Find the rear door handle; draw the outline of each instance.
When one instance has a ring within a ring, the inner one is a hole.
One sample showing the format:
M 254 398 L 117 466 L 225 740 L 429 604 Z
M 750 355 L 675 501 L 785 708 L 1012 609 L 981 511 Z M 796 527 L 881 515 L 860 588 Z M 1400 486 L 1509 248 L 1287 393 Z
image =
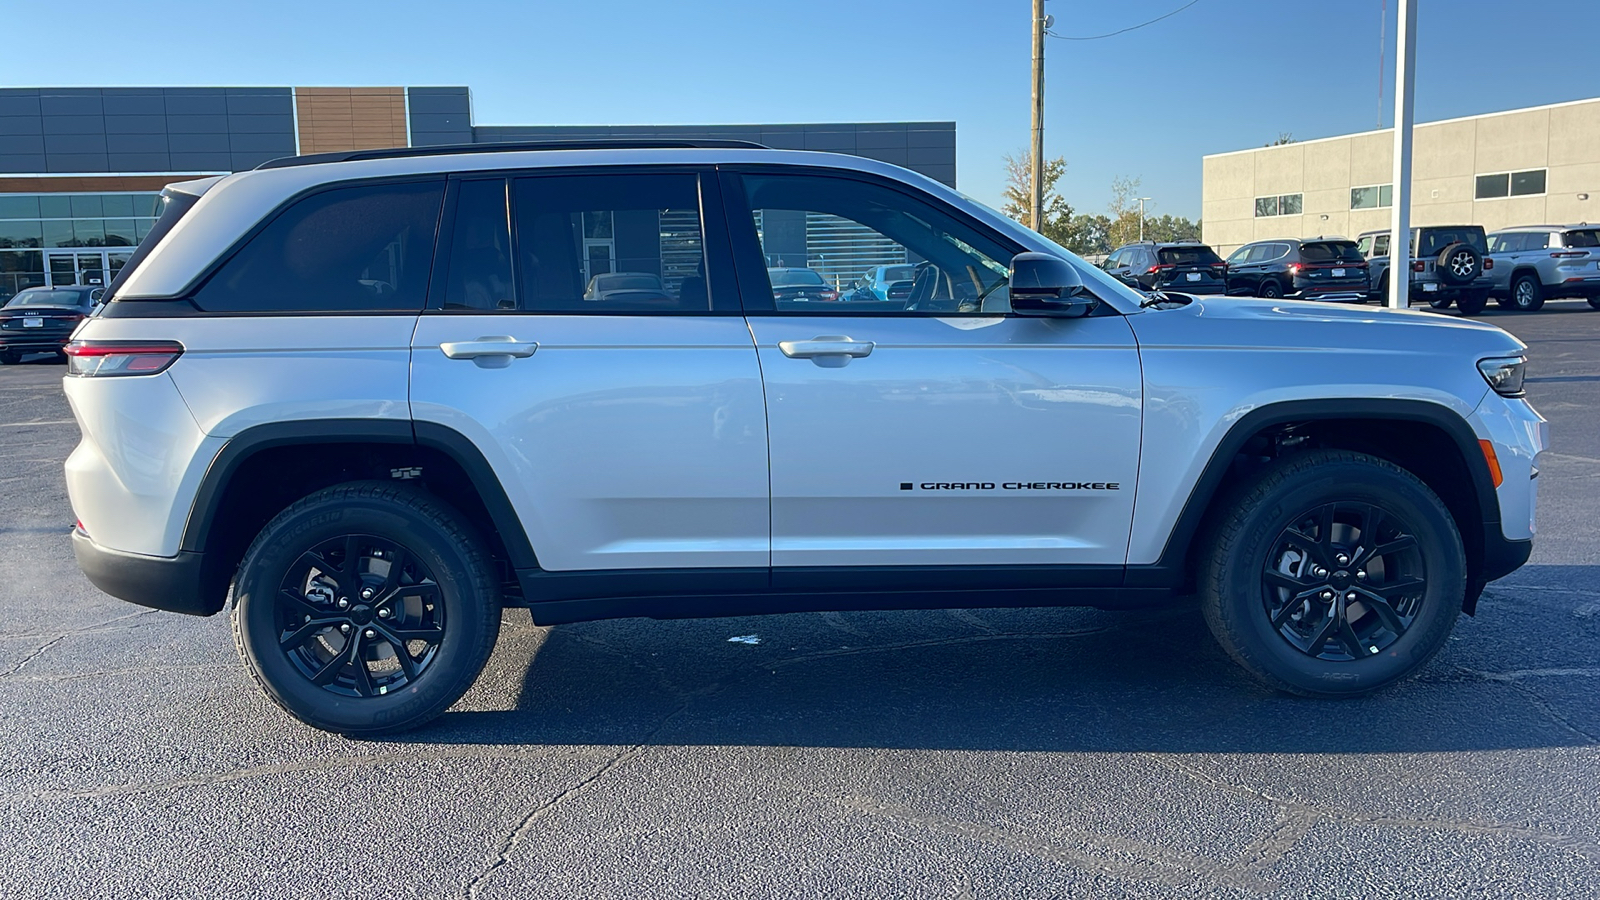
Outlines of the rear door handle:
M 779 342 L 778 347 L 787 358 L 810 359 L 820 367 L 842 367 L 848 365 L 851 359 L 870 356 L 876 344 L 870 341 L 856 341 L 847 336 L 825 335 L 808 340 Z
M 440 343 L 439 348 L 448 359 L 473 360 L 481 368 L 500 368 L 508 366 L 513 358 L 526 358 L 533 356 L 539 345 L 535 342 L 522 342 L 509 335 L 481 336 L 475 340 Z

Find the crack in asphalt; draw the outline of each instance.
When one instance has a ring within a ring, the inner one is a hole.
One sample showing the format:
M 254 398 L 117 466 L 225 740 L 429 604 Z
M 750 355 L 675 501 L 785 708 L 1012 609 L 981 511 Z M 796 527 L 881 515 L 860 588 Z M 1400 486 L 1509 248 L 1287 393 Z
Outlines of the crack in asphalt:
M 8 670 L 0 674 L 0 678 L 8 677 L 14 675 L 29 663 L 40 656 L 54 645 L 65 639 L 69 635 L 61 634 L 51 639 L 28 654 L 20 661 Z
M 524 842 L 536 823 L 565 801 L 583 792 L 606 774 L 636 757 L 659 736 L 677 716 L 687 710 L 688 703 L 684 702 L 661 720 L 641 741 L 614 754 L 594 770 L 574 784 L 558 792 L 534 807 L 509 834 L 488 866 L 470 880 L 459 895 L 467 900 L 476 900 L 484 883 L 493 872 L 509 864 L 512 853 Z
M 1308 827 L 1322 821 L 1342 825 L 1429 831 L 1442 831 L 1463 834 L 1490 834 L 1520 838 L 1568 852 L 1588 862 L 1600 862 L 1600 844 L 1560 832 L 1554 828 L 1519 823 L 1419 817 L 1393 816 L 1322 807 L 1281 797 L 1247 785 L 1228 782 L 1192 767 L 1175 758 L 1149 754 L 1139 754 L 1152 761 L 1178 771 L 1195 782 L 1218 791 L 1255 799 L 1272 805 L 1288 813 L 1306 816 L 1312 820 Z
M 26 632 L 11 634 L 0 634 L 0 636 L 9 639 L 23 639 L 52 638 L 52 642 L 63 637 L 100 633 L 120 630 L 105 627 L 115 623 L 154 614 L 160 611 L 153 609 L 144 609 L 81 627 L 62 631 Z

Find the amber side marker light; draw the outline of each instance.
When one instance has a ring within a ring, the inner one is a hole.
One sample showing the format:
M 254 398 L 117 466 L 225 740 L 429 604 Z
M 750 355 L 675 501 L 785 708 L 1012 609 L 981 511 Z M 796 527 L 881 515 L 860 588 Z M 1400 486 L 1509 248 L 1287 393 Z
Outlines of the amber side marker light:
M 1493 486 L 1497 488 L 1503 483 L 1503 475 L 1493 444 L 1490 440 L 1479 439 L 1479 443 L 1491 475 Z

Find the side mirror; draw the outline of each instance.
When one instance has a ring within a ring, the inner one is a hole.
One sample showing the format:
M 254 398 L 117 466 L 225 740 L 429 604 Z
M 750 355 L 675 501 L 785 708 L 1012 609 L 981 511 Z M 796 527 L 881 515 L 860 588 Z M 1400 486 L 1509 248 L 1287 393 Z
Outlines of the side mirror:
M 1025 252 L 1013 257 L 1009 285 L 1010 300 L 1013 311 L 1022 315 L 1057 317 L 1081 317 L 1089 314 L 1101 302 L 1087 291 L 1075 267 L 1059 257 L 1045 253 Z

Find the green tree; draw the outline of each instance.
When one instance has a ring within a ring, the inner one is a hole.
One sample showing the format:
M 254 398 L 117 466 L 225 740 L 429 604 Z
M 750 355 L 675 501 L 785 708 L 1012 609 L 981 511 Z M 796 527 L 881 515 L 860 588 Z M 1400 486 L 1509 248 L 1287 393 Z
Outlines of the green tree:
M 1042 224 L 1036 225 L 1031 221 L 1031 185 L 1032 165 L 1028 153 L 1020 151 L 1004 156 L 1006 170 L 1006 185 L 1003 192 L 1002 213 L 1054 240 L 1063 232 L 1072 216 L 1072 209 L 1056 190 L 1056 185 L 1068 166 L 1063 156 L 1045 160 L 1043 174 L 1044 199 L 1042 213 Z
M 1201 235 L 1200 223 L 1169 214 L 1158 217 L 1148 216 L 1145 221 L 1145 235 L 1148 240 L 1162 241 L 1199 240 Z
M 1140 231 L 1140 210 L 1137 198 L 1141 184 L 1141 178 L 1122 176 L 1113 180 L 1111 187 L 1112 198 L 1108 208 L 1110 224 L 1107 230 L 1108 241 L 1113 248 L 1138 240 Z

